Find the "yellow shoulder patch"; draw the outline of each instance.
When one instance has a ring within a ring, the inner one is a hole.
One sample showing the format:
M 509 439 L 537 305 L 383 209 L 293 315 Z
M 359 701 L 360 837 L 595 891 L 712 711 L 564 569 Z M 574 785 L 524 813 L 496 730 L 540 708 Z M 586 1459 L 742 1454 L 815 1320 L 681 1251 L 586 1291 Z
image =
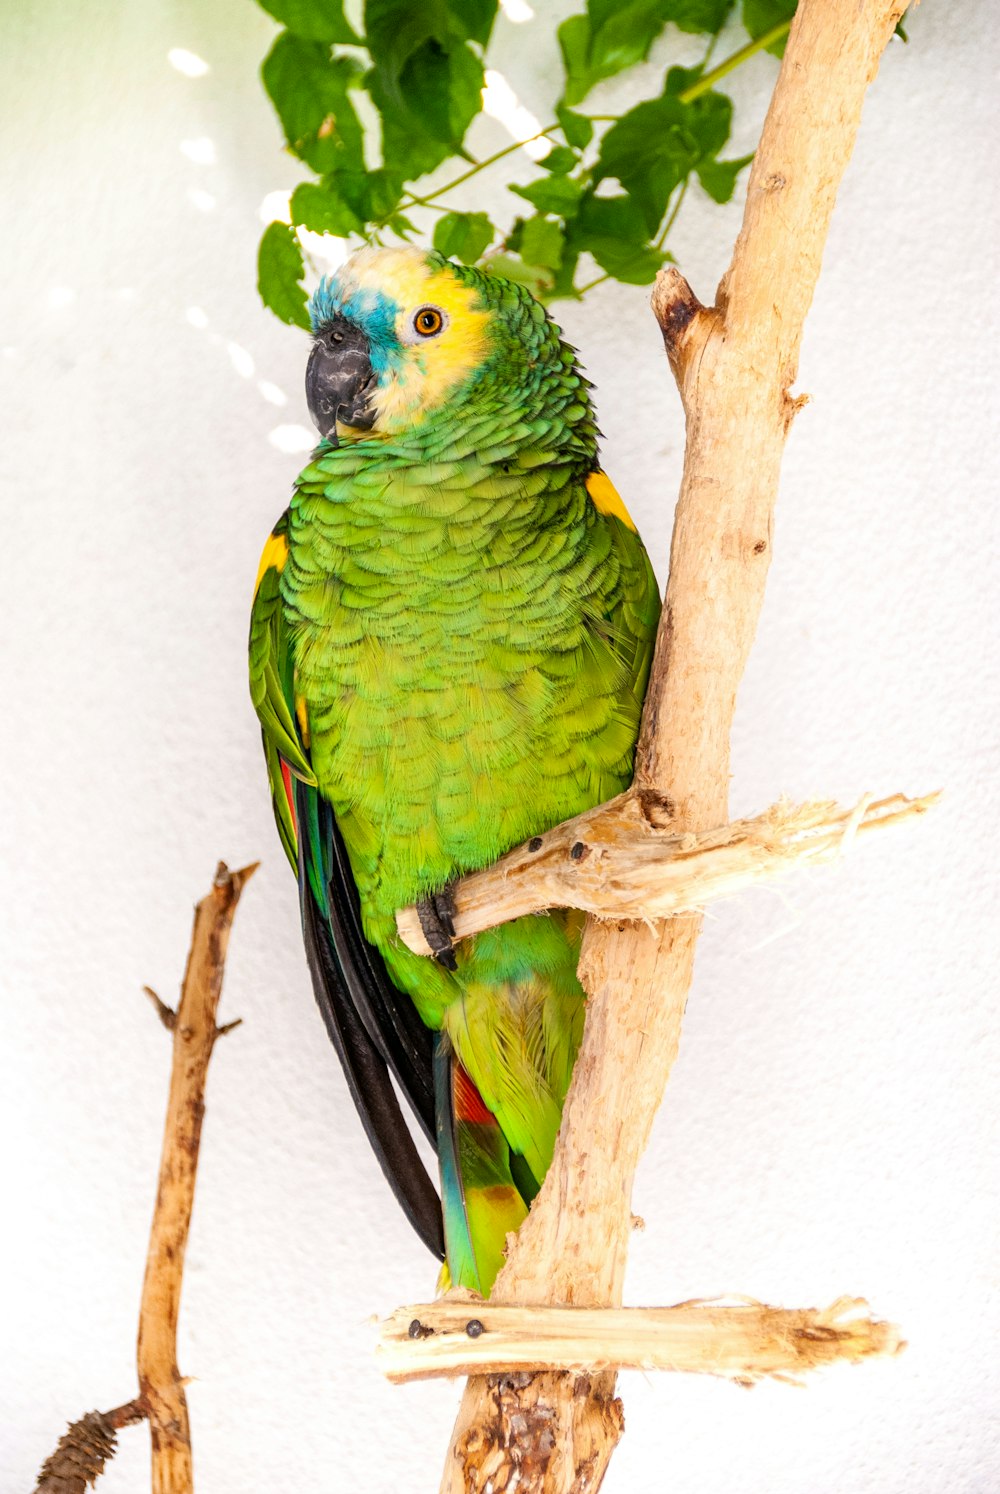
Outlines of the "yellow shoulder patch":
M 301 737 L 304 746 L 308 750 L 311 744 L 307 705 L 305 699 L 300 696 L 295 698 L 295 714 L 299 725 Z
M 259 566 L 254 588 L 254 596 L 266 571 L 274 567 L 280 574 L 288 557 L 288 543 L 285 534 L 271 534 L 264 547 Z
M 603 513 L 617 517 L 632 531 L 636 533 L 636 527 L 611 480 L 601 471 L 594 471 L 587 477 L 585 487 L 596 508 Z

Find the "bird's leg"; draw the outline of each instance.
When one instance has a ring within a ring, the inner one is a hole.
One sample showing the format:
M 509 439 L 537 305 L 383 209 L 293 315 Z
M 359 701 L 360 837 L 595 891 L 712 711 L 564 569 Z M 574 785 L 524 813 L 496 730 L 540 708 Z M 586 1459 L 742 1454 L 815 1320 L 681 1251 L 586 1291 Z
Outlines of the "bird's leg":
M 452 943 L 455 934 L 454 919 L 457 912 L 451 885 L 446 886 L 415 904 L 422 929 L 435 960 L 450 971 L 456 970 L 457 962 Z

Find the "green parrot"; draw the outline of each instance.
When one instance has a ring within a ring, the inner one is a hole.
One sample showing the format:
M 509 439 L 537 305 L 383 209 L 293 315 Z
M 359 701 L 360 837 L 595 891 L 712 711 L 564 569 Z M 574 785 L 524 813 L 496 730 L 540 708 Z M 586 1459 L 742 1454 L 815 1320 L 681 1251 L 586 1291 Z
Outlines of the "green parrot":
M 444 1279 L 487 1295 L 503 1260 L 507 1233 L 519 1226 L 548 1168 L 582 1031 L 584 997 L 576 972 L 583 918 L 567 910 L 529 916 L 453 944 L 451 883 L 531 838 L 628 786 L 660 602 L 644 546 L 599 462 L 590 386 L 544 308 L 520 285 L 422 250 L 364 249 L 320 285 L 309 304 L 314 337 L 306 378 L 309 407 L 322 439 L 264 548 L 250 623 L 250 672 L 279 832 L 298 879 L 304 938 L 316 996 L 370 1141 L 404 1210 L 429 1248 L 446 1261 Z M 391 1076 L 438 1152 L 440 1199 L 412 1142 Z M 396 935 L 395 912 L 416 903 L 434 958 L 412 954 Z

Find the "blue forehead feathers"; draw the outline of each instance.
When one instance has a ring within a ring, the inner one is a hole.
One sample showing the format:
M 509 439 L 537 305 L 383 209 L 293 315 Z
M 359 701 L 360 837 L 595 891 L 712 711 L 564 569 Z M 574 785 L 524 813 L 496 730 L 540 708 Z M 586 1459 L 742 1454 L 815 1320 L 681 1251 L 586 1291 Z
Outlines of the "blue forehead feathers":
M 308 308 L 314 332 L 337 315 L 344 316 L 356 324 L 372 339 L 384 342 L 395 338 L 395 320 L 399 310 L 399 304 L 381 290 L 366 288 L 347 293 L 336 276 L 329 276 L 324 278 L 310 299 Z
M 396 336 L 395 323 L 400 308 L 397 302 L 380 290 L 366 288 L 347 292 L 334 274 L 323 279 L 309 301 L 308 307 L 313 333 L 317 332 L 337 315 L 344 317 L 361 329 L 369 340 L 371 364 L 376 373 L 382 373 L 401 352 Z

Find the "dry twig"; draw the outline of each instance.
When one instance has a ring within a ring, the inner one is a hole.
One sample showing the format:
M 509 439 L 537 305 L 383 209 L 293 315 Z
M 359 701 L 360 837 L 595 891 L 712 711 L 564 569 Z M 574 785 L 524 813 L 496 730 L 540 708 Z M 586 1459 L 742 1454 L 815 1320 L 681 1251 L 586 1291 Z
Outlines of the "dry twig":
M 190 1429 L 183 1381 L 176 1362 L 176 1338 L 185 1251 L 192 1213 L 208 1066 L 216 1038 L 238 1024 L 217 1027 L 216 1018 L 231 925 L 243 887 L 257 866 L 231 872 L 220 862 L 209 894 L 196 906 L 192 938 L 179 1006 L 175 1014 L 149 987 L 144 988 L 173 1039 L 171 1078 L 160 1168 L 141 1302 L 137 1354 L 140 1394 L 135 1400 L 109 1413 L 92 1412 L 71 1426 L 41 1470 L 35 1494 L 79 1494 L 100 1475 L 116 1447 L 116 1429 L 148 1418 L 152 1437 L 152 1494 L 193 1494 Z

